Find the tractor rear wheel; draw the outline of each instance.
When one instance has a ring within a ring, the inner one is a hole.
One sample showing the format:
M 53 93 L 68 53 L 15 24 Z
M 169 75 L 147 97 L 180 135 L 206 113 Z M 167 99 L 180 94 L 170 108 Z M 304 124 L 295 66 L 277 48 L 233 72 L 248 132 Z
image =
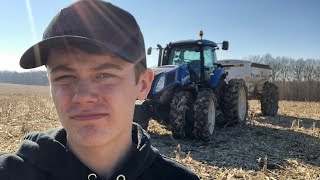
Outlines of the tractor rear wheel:
M 172 136 L 175 138 L 184 138 L 187 136 L 185 135 L 190 136 L 190 132 L 192 134 L 193 129 L 191 128 L 190 130 L 190 125 L 187 123 L 192 123 L 192 121 L 191 120 L 187 120 L 187 115 L 189 115 L 192 110 L 190 107 L 191 107 L 192 101 L 192 95 L 190 92 L 186 91 L 181 91 L 174 94 L 170 107 L 170 128 L 172 132 Z
M 201 91 L 200 91 L 197 96 L 196 100 L 194 104 L 194 119 L 195 117 L 194 133 L 196 137 L 197 138 L 206 142 L 210 142 L 210 136 L 214 133 L 216 120 L 216 115 L 217 101 L 214 94 L 211 89 L 206 89 Z
M 263 115 L 266 116 L 276 116 L 278 111 L 278 103 L 279 99 L 278 92 L 276 85 L 272 83 L 267 82 L 265 83 L 264 83 L 260 100 L 261 104 L 261 110 Z
M 246 120 L 248 111 L 248 90 L 245 83 L 242 79 L 231 79 L 226 86 L 224 90 L 226 91 L 223 94 L 221 106 L 222 106 L 222 112 L 223 112 L 227 127 L 228 126 L 232 126 L 237 124 L 244 125 L 246 124 Z

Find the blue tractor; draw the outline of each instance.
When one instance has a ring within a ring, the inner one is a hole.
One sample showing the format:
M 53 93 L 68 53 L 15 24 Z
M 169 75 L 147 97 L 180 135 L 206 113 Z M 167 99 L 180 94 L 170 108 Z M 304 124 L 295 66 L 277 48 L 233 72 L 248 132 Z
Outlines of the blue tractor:
M 203 34 L 200 30 L 201 39 L 173 42 L 169 43 L 164 49 L 158 44 L 159 55 L 158 66 L 151 69 L 153 69 L 155 75 L 151 90 L 147 98 L 143 101 L 137 101 L 134 114 L 134 121 L 139 123 L 145 130 L 148 126 L 149 119 L 153 119 L 165 125 L 172 131 L 173 138 L 196 138 L 208 142 L 214 132 L 216 125 L 225 126 L 238 124 L 245 125 L 248 110 L 247 89 L 244 81 L 240 79 L 235 79 L 229 80 L 227 84 L 225 80 L 227 76 L 222 65 L 217 63 L 216 50 L 220 49 L 216 43 L 209 40 L 202 39 Z M 222 49 L 227 50 L 229 45 L 228 41 L 222 41 Z M 148 48 L 148 54 L 151 54 L 151 48 Z

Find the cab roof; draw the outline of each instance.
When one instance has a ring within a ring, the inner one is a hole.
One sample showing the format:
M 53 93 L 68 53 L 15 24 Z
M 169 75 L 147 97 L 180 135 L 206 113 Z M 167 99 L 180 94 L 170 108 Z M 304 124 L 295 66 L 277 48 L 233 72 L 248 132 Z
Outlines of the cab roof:
M 212 41 L 204 39 L 200 40 L 202 39 L 198 40 L 185 40 L 173 42 L 170 42 L 168 46 L 172 47 L 179 46 L 198 45 L 200 43 L 205 46 L 207 46 L 218 47 L 216 43 Z

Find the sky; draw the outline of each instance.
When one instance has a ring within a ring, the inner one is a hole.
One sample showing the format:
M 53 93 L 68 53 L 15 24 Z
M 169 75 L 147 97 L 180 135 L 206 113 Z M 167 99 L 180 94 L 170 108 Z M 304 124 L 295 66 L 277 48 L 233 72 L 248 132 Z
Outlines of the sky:
M 132 13 L 136 19 L 144 36 L 146 47 L 155 47 L 160 43 L 163 47 L 170 42 L 188 39 L 199 39 L 199 31 L 204 30 L 204 38 L 214 41 L 218 43 L 225 40 L 229 41 L 229 51 L 218 50 L 217 54 L 218 60 L 223 59 L 240 59 L 255 55 L 262 55 L 269 53 L 273 56 L 284 56 L 293 58 L 316 59 L 320 59 L 320 0 L 224 0 L 222 1 L 214 0 L 115 0 L 108 1 Z M 23 71 L 19 64 L 19 60 L 23 53 L 30 47 L 42 39 L 42 33 L 51 20 L 60 10 L 76 0 L 11 0 L 9 1 L 0 1 L 0 70 Z M 148 66 L 153 66 L 157 64 L 157 57 L 158 53 L 155 49 L 151 55 L 147 56 Z M 42 68 L 35 70 L 44 70 L 43 66 Z

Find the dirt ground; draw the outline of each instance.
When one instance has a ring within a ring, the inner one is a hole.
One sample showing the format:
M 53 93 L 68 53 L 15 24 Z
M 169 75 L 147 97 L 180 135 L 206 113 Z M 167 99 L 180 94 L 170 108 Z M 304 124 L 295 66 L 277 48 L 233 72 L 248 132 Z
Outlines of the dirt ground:
M 204 180 L 219 179 L 231 180 L 272 179 L 301 179 L 320 180 L 320 103 L 310 102 L 295 102 L 281 101 L 278 117 L 263 117 L 260 113 L 260 105 L 258 101 L 251 100 L 250 105 L 249 116 L 246 125 L 242 127 L 238 126 L 217 129 L 212 137 L 212 142 L 208 144 L 194 140 L 176 140 L 171 137 L 171 133 L 164 126 L 159 124 L 155 121 L 151 120 L 148 129 L 153 144 L 161 153 L 186 165 L 196 173 Z M 51 100 L 49 96 L 49 91 L 48 87 L 27 86 L 18 85 L 0 84 L 0 153 L 7 152 L 14 152 L 18 147 L 21 140 L 25 134 L 31 131 L 40 131 L 60 126 Z

